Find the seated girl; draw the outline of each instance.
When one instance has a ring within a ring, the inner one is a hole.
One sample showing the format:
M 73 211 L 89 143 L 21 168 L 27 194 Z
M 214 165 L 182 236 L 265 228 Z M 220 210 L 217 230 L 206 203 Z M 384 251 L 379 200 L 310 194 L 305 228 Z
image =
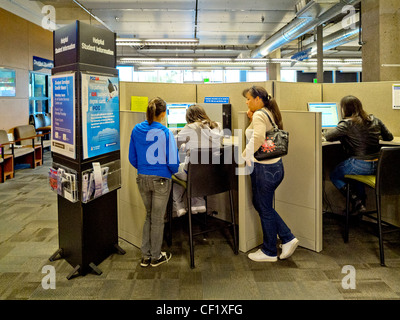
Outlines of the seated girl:
M 196 105 L 191 105 L 186 111 L 186 126 L 177 134 L 177 143 L 180 154 L 184 154 L 184 161 L 180 163 L 179 170 L 175 175 L 178 179 L 186 181 L 187 179 L 187 171 L 190 154 L 190 150 L 197 148 L 218 148 L 222 147 L 223 132 L 220 124 L 211 120 L 207 115 L 203 107 Z M 184 188 L 176 183 L 173 183 L 173 198 L 174 208 L 178 217 L 184 215 L 187 211 L 183 200 Z M 206 212 L 206 205 L 204 197 L 193 197 L 191 200 L 191 209 L 193 214 L 204 212 Z

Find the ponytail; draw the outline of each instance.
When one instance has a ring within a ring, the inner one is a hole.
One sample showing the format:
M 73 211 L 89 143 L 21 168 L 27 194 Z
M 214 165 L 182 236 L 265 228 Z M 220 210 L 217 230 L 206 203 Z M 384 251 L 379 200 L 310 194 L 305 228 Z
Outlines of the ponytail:
M 157 97 L 150 100 L 146 111 L 146 118 L 150 126 L 154 121 L 155 117 L 160 115 L 161 113 L 166 111 L 166 102 L 162 99 L 159 97 Z

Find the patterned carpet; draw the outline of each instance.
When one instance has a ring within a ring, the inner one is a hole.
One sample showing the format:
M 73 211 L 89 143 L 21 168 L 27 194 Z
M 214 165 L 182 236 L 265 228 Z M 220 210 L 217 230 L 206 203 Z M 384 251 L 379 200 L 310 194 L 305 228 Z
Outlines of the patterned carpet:
M 57 197 L 49 188 L 47 178 L 48 168 L 51 164 L 50 152 L 45 152 L 44 165 L 35 169 L 21 168 L 16 171 L 15 178 L 0 184 L 0 300 L 7 300 L 144 300 L 271 300 L 327 300 L 380 299 L 400 300 L 400 233 L 393 233 L 384 237 L 386 267 L 380 267 L 378 240 L 373 234 L 371 224 L 363 221 L 352 223 L 349 243 L 344 245 L 342 237 L 342 221 L 336 216 L 324 215 L 324 251 L 317 253 L 299 247 L 291 258 L 273 263 L 257 263 L 248 259 L 245 253 L 233 254 L 229 235 L 218 232 L 209 234 L 207 239 L 199 238 L 195 241 L 196 269 L 190 269 L 185 217 L 174 220 L 173 229 L 174 239 L 170 250 L 173 256 L 169 263 L 157 267 L 140 268 L 140 250 L 120 238 L 120 246 L 126 251 L 126 255 L 112 254 L 98 266 L 102 271 L 101 275 L 92 273 L 67 280 L 67 276 L 73 268 L 63 258 L 50 263 L 48 259 L 58 248 Z M 55 271 L 55 289 L 44 287 L 51 282 L 47 272 L 42 273 L 42 268 L 47 266 Z M 350 265 L 354 273 L 341 272 L 345 265 Z M 353 283 L 355 288 L 348 287 Z

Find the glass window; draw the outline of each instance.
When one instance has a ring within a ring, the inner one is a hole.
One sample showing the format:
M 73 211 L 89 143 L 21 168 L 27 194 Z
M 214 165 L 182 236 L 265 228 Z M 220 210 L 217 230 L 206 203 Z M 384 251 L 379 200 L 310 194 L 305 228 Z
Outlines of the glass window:
M 132 82 L 133 80 L 133 76 L 134 68 L 131 66 L 117 66 L 117 68 L 119 71 L 119 80 L 122 81 L 128 81 Z
M 16 75 L 15 70 L 10 69 L 0 68 L 0 97 L 12 97 L 16 96 Z
M 247 82 L 254 82 L 267 81 L 266 76 L 267 78 L 266 71 L 247 71 Z
M 50 102 L 51 104 L 49 76 L 48 74 L 37 73 L 35 72 L 30 72 L 29 97 L 29 114 L 46 113 L 50 112 L 50 107 L 51 109 Z
M 281 81 L 292 82 L 296 82 L 297 80 L 297 71 L 295 70 L 281 70 L 280 74 L 281 76 Z

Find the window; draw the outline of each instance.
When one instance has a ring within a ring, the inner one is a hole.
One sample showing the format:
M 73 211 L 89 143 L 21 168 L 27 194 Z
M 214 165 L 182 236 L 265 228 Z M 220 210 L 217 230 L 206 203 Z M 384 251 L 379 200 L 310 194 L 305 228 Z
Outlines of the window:
M 37 73 L 35 72 L 30 72 L 29 97 L 29 114 L 44 113 L 50 112 L 51 106 L 50 83 L 48 74 Z
M 15 70 L 10 69 L 0 68 L 0 97 L 12 97 L 16 96 L 16 75 Z

